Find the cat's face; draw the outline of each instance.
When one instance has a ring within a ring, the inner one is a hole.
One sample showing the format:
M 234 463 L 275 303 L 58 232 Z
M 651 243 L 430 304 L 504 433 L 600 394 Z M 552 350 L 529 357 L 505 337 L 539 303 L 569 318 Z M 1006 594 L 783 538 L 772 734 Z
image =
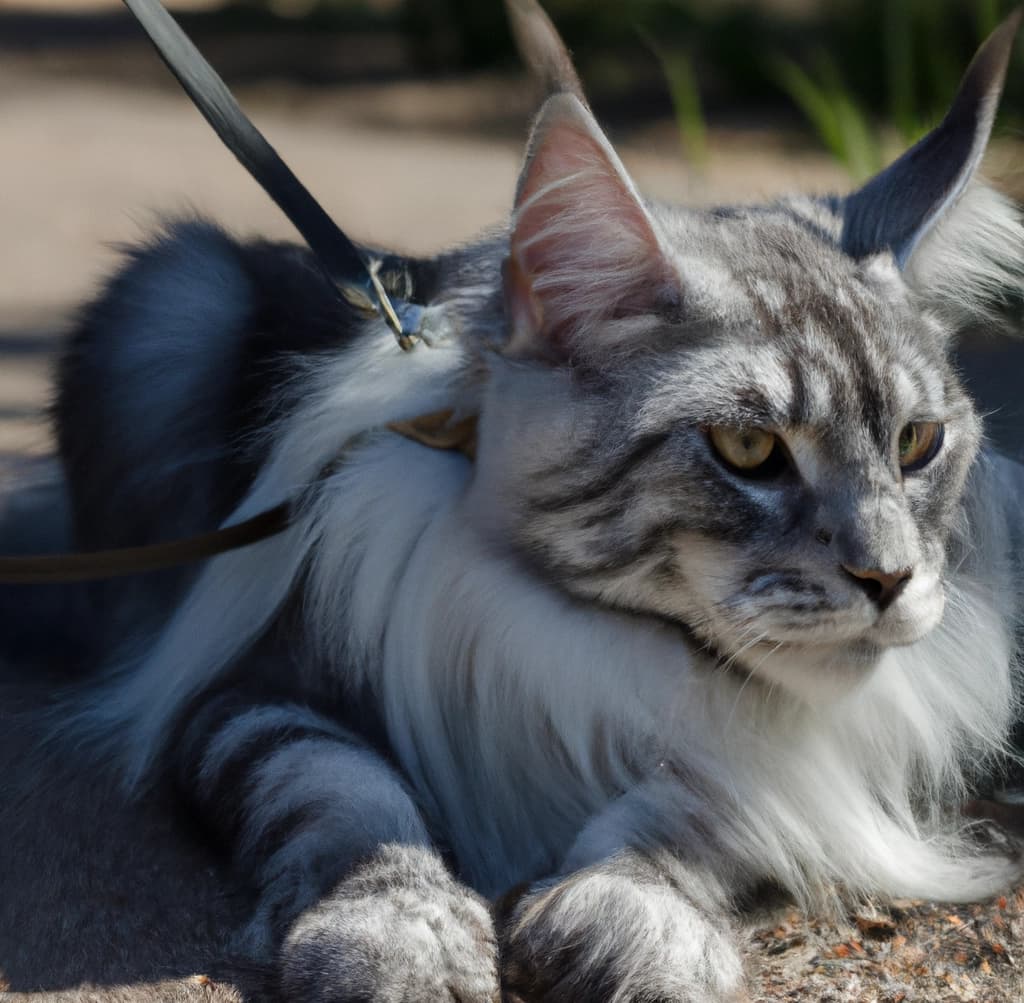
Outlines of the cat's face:
M 946 357 L 951 335 L 907 283 L 891 252 L 853 257 L 842 250 L 842 222 L 825 203 L 794 201 L 767 208 L 699 213 L 646 206 L 582 103 L 563 95 L 552 99 L 537 129 L 520 185 L 505 278 L 509 342 L 494 363 L 482 412 L 475 513 L 490 533 L 562 590 L 600 605 L 668 618 L 684 627 L 722 661 L 811 698 L 847 689 L 865 676 L 887 649 L 916 642 L 939 623 L 945 603 L 946 543 L 980 436 L 980 422 Z
M 554 368 L 516 362 L 499 364 L 485 420 L 481 475 L 491 480 L 492 518 L 538 572 L 577 596 L 613 607 L 663 616 L 684 624 L 723 660 L 807 695 L 814 689 L 832 693 L 862 678 L 887 647 L 915 642 L 937 624 L 943 612 L 946 539 L 979 438 L 979 419 L 946 359 L 947 334 L 905 287 L 891 259 L 852 262 L 781 208 L 776 212 L 656 215 L 660 233 L 677 248 L 673 263 L 699 289 L 681 315 L 673 304 L 639 320 L 610 356 Z

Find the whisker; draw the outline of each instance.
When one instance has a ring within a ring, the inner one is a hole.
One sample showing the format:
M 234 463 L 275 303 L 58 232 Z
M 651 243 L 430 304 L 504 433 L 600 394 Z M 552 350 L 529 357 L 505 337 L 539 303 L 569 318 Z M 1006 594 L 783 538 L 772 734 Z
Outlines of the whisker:
M 746 677 L 737 692 L 724 727 L 724 731 L 728 732 L 730 729 L 740 702 L 745 691 L 754 678 L 754 674 L 756 670 L 749 670 Z M 758 644 L 768 636 L 764 633 L 760 633 L 756 640 Z M 764 659 L 758 663 L 758 667 L 763 663 Z M 772 650 L 778 650 L 778 645 Z

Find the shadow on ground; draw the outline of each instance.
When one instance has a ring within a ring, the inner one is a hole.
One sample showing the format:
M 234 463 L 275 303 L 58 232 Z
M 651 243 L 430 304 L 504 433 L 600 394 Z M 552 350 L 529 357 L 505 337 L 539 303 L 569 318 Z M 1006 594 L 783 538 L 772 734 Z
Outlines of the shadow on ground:
M 39 716 L 54 697 L 53 686 L 41 686 L 37 674 L 0 665 L 3 710 L 0 714 L 0 829 L 4 835 L 0 866 L 3 907 L 0 911 L 0 989 L 5 1000 L 17 999 L 19 993 L 38 993 L 32 1000 L 152 1003 L 191 999 L 220 1003 L 267 998 L 266 974 L 233 959 L 229 939 L 252 907 L 244 891 L 230 883 L 222 864 L 178 815 L 171 790 L 158 789 L 131 805 L 115 789 L 110 780 L 81 757 L 45 752 L 45 717 Z

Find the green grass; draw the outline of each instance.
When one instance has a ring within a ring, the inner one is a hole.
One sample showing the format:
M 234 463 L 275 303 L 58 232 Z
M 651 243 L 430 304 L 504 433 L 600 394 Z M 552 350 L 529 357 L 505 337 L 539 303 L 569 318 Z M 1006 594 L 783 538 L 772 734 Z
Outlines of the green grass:
M 648 32 L 640 30 L 641 37 L 657 58 L 669 90 L 684 157 L 697 171 L 702 172 L 707 168 L 709 157 L 707 138 L 707 127 L 695 70 L 692 59 L 684 52 L 668 49 L 653 39 Z
M 780 88 L 785 91 L 802 112 L 826 148 L 838 162 L 842 164 L 855 182 L 864 181 L 883 166 L 883 145 L 880 137 L 871 124 L 866 113 L 853 97 L 843 82 L 838 68 L 834 61 L 822 54 L 818 58 L 818 75 L 814 78 L 793 61 L 779 57 L 770 61 L 769 73 Z

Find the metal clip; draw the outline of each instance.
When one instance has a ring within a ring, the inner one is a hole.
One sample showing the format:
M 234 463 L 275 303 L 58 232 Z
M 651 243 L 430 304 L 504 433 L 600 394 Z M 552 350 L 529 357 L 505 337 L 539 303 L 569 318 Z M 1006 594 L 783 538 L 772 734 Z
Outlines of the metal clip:
M 392 299 L 379 275 L 381 264 L 380 259 L 371 259 L 367 264 L 367 285 L 346 283 L 339 284 L 339 290 L 348 302 L 368 317 L 375 316 L 382 317 L 394 335 L 399 346 L 405 352 L 412 350 L 419 341 L 430 345 L 432 340 L 423 332 L 424 307 L 403 299 Z
M 378 310 L 382 315 L 395 336 L 399 346 L 404 351 L 411 351 L 418 339 L 418 332 L 406 330 L 379 276 L 380 261 L 376 259 L 371 261 L 368 271 L 370 281 L 376 295 Z

